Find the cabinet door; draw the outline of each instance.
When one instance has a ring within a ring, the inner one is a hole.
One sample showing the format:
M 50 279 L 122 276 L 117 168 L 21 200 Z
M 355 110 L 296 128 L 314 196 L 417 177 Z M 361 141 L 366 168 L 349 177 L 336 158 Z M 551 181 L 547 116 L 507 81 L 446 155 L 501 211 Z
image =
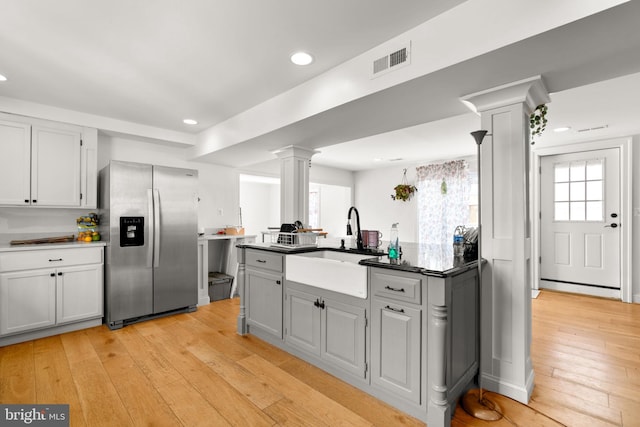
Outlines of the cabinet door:
M 371 351 L 371 360 L 372 368 L 371 379 L 372 383 L 412 402 L 421 404 L 420 387 L 421 310 L 389 301 L 374 298 L 372 302 Z
M 59 324 L 99 317 L 103 316 L 103 266 L 101 265 L 89 265 L 65 268 L 58 269 L 56 274 L 57 282 L 57 301 L 56 322 Z
M 34 125 L 32 129 L 31 184 L 31 201 L 34 206 L 59 206 L 80 207 L 80 187 L 81 133 L 70 130 L 47 128 Z
M 345 304 L 329 299 L 323 298 L 321 306 L 321 357 L 327 361 L 353 374 L 363 378 L 366 376 L 365 355 L 366 313 L 364 308 Z
M 287 289 L 286 296 L 286 309 L 285 317 L 286 321 L 285 334 L 285 339 L 288 344 L 315 355 L 320 355 L 320 309 L 318 305 L 319 297 L 293 289 Z
M 88 209 L 93 209 L 97 208 L 97 179 L 98 175 L 97 164 L 97 129 L 93 128 L 83 128 L 82 137 L 81 154 L 80 183 L 80 191 L 82 195 L 81 202 L 81 207 Z
M 30 143 L 31 137 L 31 127 L 27 124 L 0 121 L 0 205 L 11 205 L 22 206 L 29 205 L 31 200 L 30 193 L 31 147 Z
M 282 339 L 282 276 L 261 271 L 247 268 L 245 277 L 248 296 L 247 300 L 248 322 L 250 326 L 256 326 Z
M 56 281 L 54 270 L 34 270 L 0 274 L 0 335 L 16 333 L 50 326 L 55 324 Z

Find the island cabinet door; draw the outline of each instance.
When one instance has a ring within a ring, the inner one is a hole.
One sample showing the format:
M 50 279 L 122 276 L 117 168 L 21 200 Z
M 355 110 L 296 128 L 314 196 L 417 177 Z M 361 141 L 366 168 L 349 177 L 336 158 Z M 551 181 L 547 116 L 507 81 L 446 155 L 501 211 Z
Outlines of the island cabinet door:
M 366 320 L 366 312 L 364 308 L 341 303 L 324 297 L 320 304 L 321 312 L 321 358 L 333 364 L 350 373 L 362 378 L 366 377 L 365 352 Z
M 261 271 L 247 268 L 245 277 L 248 296 L 247 300 L 248 324 L 252 327 L 258 327 L 282 340 L 282 276 Z
M 371 378 L 372 384 L 390 392 L 396 396 L 401 397 L 417 404 L 421 403 L 420 391 L 421 387 L 420 353 L 421 345 L 421 310 L 394 302 L 373 298 L 372 303 L 371 351 L 371 363 L 372 367 Z
M 317 356 L 320 356 L 320 300 L 317 296 L 293 289 L 288 288 L 286 292 L 286 315 L 285 340 L 287 344 Z

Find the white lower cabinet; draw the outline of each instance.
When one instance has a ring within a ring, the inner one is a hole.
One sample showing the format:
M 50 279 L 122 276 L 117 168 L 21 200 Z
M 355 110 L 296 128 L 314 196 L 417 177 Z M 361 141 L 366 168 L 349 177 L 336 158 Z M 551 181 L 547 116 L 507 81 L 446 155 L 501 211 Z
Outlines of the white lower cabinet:
M 102 265 L 92 265 L 63 268 L 56 271 L 56 324 L 62 324 L 95 317 L 101 317 L 103 313 L 103 270 Z
M 56 321 L 56 279 L 53 271 L 34 270 L 6 273 L 0 273 L 0 335 L 12 334 L 55 325 Z
M 65 325 L 92 319 L 102 320 L 103 312 L 103 247 L 98 247 L 82 248 L 34 250 L 0 253 L 0 336 L 6 336 Z
M 287 344 L 318 357 L 322 360 L 349 373 L 361 378 L 366 378 L 366 328 L 367 324 L 366 309 L 360 306 L 348 304 L 326 296 L 321 293 L 308 293 L 294 288 L 288 283 L 285 299 L 286 304 L 285 311 L 286 324 L 285 329 L 285 340 Z

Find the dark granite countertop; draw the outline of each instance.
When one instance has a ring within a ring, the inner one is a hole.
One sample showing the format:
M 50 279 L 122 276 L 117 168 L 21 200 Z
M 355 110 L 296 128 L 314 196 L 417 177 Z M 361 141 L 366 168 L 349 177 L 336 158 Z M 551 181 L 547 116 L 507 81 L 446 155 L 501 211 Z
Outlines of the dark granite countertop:
M 237 247 L 255 249 L 284 254 L 296 254 L 324 250 L 362 254 L 364 258 L 360 261 L 361 265 L 422 274 L 429 276 L 442 277 L 455 276 L 477 267 L 477 259 L 466 260 L 462 258 L 454 258 L 451 250 L 445 245 L 427 248 L 416 244 L 405 245 L 401 259 L 395 260 L 390 260 L 386 253 L 380 251 L 360 250 L 353 248 L 342 249 L 334 247 L 283 247 L 257 243 L 251 244 L 238 244 Z
M 454 276 L 465 272 L 472 269 L 477 268 L 477 259 L 467 261 L 463 259 L 453 260 L 453 257 L 445 262 L 441 259 L 435 261 L 441 261 L 440 265 L 436 263 L 428 263 L 433 266 L 427 268 L 404 258 L 396 260 L 392 260 L 385 256 L 364 259 L 359 263 L 363 265 L 400 271 L 413 272 L 429 276 L 442 277 Z

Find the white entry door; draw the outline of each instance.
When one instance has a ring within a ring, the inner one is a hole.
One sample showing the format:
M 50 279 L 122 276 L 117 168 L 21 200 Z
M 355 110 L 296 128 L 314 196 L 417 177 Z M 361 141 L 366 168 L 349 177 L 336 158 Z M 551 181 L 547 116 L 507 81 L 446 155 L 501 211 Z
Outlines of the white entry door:
M 620 297 L 621 275 L 620 246 L 620 148 L 605 149 L 541 157 L 541 210 L 540 231 L 541 235 L 540 254 L 540 287 L 582 292 L 588 294 Z

